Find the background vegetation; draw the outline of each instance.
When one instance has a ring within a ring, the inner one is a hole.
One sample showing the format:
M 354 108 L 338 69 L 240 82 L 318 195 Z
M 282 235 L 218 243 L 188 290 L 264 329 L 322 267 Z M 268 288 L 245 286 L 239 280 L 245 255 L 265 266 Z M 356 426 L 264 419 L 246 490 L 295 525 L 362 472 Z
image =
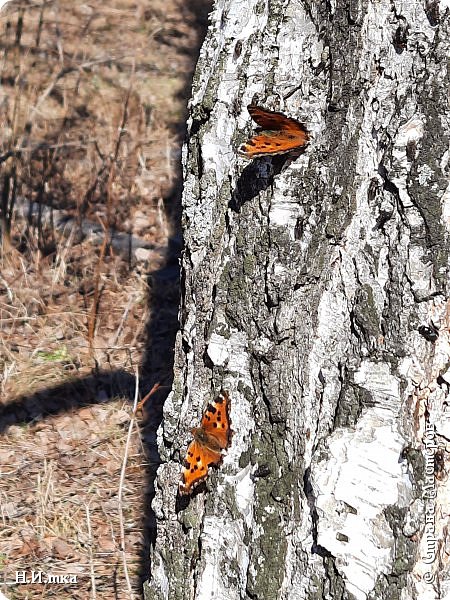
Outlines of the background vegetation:
M 138 597 L 148 567 L 147 550 L 152 530 L 148 473 L 158 460 L 148 454 L 160 417 L 161 395 L 153 398 L 126 446 L 132 408 L 130 401 L 136 371 L 140 369 L 143 388 L 149 390 L 156 380 L 171 385 L 171 351 L 177 320 L 180 190 L 179 162 L 192 72 L 207 23 L 207 0 L 114 0 L 107 2 L 72 3 L 66 0 L 10 3 L 0 16 L 0 210 L 2 241 L 0 264 L 0 355 L 1 401 L 0 478 L 2 591 L 10 598 L 121 598 Z M 78 574 L 77 586 L 35 584 L 11 587 L 17 570 Z M 119 479 L 127 458 L 125 480 Z

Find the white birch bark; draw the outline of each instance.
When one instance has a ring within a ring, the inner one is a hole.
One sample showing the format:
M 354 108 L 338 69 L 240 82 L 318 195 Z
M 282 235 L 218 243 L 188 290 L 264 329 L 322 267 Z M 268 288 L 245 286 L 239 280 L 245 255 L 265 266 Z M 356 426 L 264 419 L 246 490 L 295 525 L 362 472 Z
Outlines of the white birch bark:
M 327 2 L 217 0 L 194 80 L 187 142 L 184 153 L 182 303 L 176 351 L 174 387 L 166 403 L 158 440 L 161 459 L 154 502 L 157 530 L 146 597 L 161 600 L 313 599 L 433 599 L 450 597 L 449 483 L 444 473 L 450 437 L 449 398 L 449 338 L 450 316 L 448 269 L 450 216 L 448 83 L 449 7 L 445 2 L 331 0 Z M 221 466 L 208 478 L 207 491 L 195 495 L 186 507 L 176 503 L 177 484 L 191 426 L 197 426 L 206 403 L 223 387 L 230 391 L 233 440 Z M 253 100 L 306 122 L 312 138 L 305 153 L 282 168 L 280 158 L 245 161 L 234 151 L 252 129 L 246 106 Z

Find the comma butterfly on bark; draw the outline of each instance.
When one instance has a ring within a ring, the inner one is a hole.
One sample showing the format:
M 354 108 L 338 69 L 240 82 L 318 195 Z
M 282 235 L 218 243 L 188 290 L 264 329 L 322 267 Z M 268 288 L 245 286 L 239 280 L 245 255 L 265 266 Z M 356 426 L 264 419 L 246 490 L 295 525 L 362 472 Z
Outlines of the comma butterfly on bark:
M 287 153 L 302 148 L 307 142 L 309 137 L 306 127 L 301 123 L 295 119 L 287 117 L 283 113 L 268 110 L 252 104 L 247 107 L 250 117 L 259 125 L 255 135 L 239 147 L 238 153 L 249 159 L 257 157 L 270 156 Z
M 190 494 L 194 487 L 204 480 L 207 476 L 209 466 L 218 465 L 222 459 L 222 451 L 227 449 L 231 440 L 231 433 L 229 413 L 229 396 L 227 392 L 222 390 L 217 398 L 207 406 L 202 418 L 200 427 L 191 429 L 193 439 L 188 448 L 182 472 L 182 477 L 179 487 L 180 495 Z

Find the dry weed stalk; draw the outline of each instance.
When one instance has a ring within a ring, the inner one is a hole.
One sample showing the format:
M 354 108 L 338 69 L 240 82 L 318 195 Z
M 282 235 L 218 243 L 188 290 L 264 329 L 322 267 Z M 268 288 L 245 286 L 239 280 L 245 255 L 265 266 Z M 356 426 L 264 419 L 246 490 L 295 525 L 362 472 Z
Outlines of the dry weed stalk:
M 102 267 L 108 242 L 108 238 L 105 234 L 100 251 L 95 270 L 94 285 L 94 296 L 88 320 L 88 340 L 91 353 L 93 352 L 93 344 L 96 324 L 100 301 L 100 279 Z
M 138 403 L 139 389 L 139 371 L 136 367 L 135 374 L 135 392 L 133 406 L 133 410 L 131 414 L 127 435 L 120 477 L 118 495 L 118 508 L 119 516 L 120 538 L 120 549 L 122 556 L 124 572 L 125 577 L 129 594 L 130 600 L 134 600 L 134 597 L 129 576 L 126 554 L 125 537 L 125 531 L 123 511 L 123 494 L 126 472 L 129 451 L 132 433 L 136 420 L 135 416 Z
M 92 552 L 93 542 L 91 524 L 89 504 L 85 504 L 86 519 L 87 523 L 88 535 L 88 539 L 87 546 L 88 544 L 89 564 L 90 568 L 91 590 L 91 599 L 96 600 L 97 597 L 96 592 L 95 567 L 93 557 L 93 550 Z

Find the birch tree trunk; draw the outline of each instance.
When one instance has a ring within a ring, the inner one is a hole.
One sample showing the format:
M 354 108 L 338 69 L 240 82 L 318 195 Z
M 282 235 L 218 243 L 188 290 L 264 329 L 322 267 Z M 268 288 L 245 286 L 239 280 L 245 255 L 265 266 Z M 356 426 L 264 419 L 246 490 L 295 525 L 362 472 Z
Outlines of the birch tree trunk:
M 167 401 L 158 438 L 161 460 L 153 505 L 157 527 L 146 597 L 161 600 L 313 599 L 433 599 L 450 597 L 449 484 L 446 473 L 450 435 L 449 400 L 449 341 L 450 313 L 448 271 L 450 218 L 448 85 L 449 9 L 444 1 L 356 0 L 304 1 L 217 0 L 194 78 L 187 143 L 184 150 L 182 301 L 175 357 L 175 384 Z M 222 388 L 230 391 L 233 440 L 221 466 L 208 477 L 207 488 L 180 506 L 176 490 L 191 428 L 198 425 L 205 406 Z M 252 129 L 246 107 L 252 101 L 304 121 L 312 136 L 306 151 L 296 160 L 277 157 L 246 161 L 235 153 Z

